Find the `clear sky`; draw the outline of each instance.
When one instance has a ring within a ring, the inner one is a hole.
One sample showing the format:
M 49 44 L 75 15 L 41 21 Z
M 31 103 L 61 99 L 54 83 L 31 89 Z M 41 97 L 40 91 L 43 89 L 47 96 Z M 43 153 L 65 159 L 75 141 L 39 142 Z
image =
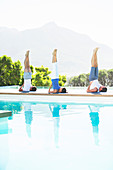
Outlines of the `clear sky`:
M 92 39 L 100 43 L 106 44 L 112 48 L 113 48 L 113 0 L 0 0 L 0 27 L 6 27 L 15 28 L 21 31 L 22 30 L 40 27 L 49 22 L 54 22 L 59 26 L 65 27 L 75 31 L 76 32 L 85 34 L 89 35 Z

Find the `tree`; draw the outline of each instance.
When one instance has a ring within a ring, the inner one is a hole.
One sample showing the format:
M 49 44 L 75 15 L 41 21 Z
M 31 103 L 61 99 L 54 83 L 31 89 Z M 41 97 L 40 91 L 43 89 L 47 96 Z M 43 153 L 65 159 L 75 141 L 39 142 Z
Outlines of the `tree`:
M 71 77 L 69 80 L 69 85 L 74 86 L 86 86 L 88 83 L 88 79 L 87 81 L 88 77 L 88 74 L 83 74 L 85 73 L 81 74 L 78 76 Z
M 99 73 L 98 79 L 101 84 L 106 86 L 108 83 L 108 75 L 107 70 L 103 69 L 105 70 L 100 70 Z
M 71 86 L 78 86 L 78 76 L 73 76 L 75 77 L 71 77 L 68 82 L 68 85 Z
M 84 74 L 80 74 L 78 77 L 78 80 L 79 86 L 86 86 L 86 78 L 87 80 L 86 74 L 82 73 Z
M 66 75 L 61 76 L 60 74 L 59 77 L 59 84 L 60 86 L 64 86 L 64 85 L 66 82 Z
M 111 69 L 107 71 L 108 75 L 108 84 L 109 86 L 113 86 L 113 69 Z
M 49 70 L 49 69 L 42 66 L 41 67 L 37 67 L 39 68 L 35 67 L 36 74 L 33 76 L 32 84 L 36 86 L 49 86 L 51 83 L 51 79 L 48 75 L 52 72 L 50 71 Z
M 18 85 L 20 80 L 21 75 L 21 71 L 22 67 L 20 61 L 15 62 L 13 63 L 11 59 L 11 57 L 7 57 L 5 54 L 4 56 L 0 57 L 0 84 L 1 86 L 14 85 Z
M 11 83 L 15 85 L 19 85 L 21 77 L 22 71 L 21 72 L 22 67 L 20 62 L 18 59 L 18 61 L 13 63 L 13 70 L 11 72 Z
M 91 74 L 87 73 L 86 76 L 86 86 L 90 85 L 89 84 L 89 75 Z

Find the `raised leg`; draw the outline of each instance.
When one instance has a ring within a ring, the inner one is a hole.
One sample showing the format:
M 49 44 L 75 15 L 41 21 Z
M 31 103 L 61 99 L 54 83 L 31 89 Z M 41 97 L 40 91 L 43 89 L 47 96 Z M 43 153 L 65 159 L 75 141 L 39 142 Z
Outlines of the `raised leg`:
M 53 54 L 52 52 L 53 56 L 52 59 L 52 63 L 58 62 L 57 61 L 57 49 L 54 49 Z
M 95 48 L 93 51 L 93 55 L 91 61 L 91 66 L 94 67 L 98 67 L 97 54 L 97 52 L 99 48 Z
M 29 60 L 29 50 L 28 50 L 25 55 L 24 65 L 25 67 L 24 71 L 27 72 L 31 72 Z
M 91 61 L 91 69 L 89 77 L 89 81 L 92 81 L 98 79 L 98 67 L 97 56 L 97 52 L 99 48 L 95 48 L 93 51 L 93 55 Z

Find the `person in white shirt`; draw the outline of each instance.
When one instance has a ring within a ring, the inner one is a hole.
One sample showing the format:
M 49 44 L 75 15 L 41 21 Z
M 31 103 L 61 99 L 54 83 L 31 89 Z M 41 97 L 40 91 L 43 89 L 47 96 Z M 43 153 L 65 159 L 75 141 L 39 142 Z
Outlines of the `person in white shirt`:
M 30 68 L 29 59 L 29 50 L 28 50 L 25 55 L 26 57 L 25 56 L 24 67 L 25 65 L 24 73 L 24 83 L 19 89 L 19 91 L 36 91 L 37 88 L 34 86 L 33 87 L 31 83 L 32 73 Z
M 89 78 L 90 83 L 87 89 L 87 92 L 106 92 L 107 90 L 107 88 L 99 83 L 98 78 L 98 67 L 97 56 L 97 52 L 99 48 L 95 48 L 93 51 L 93 55 L 91 61 L 91 69 L 90 73 Z

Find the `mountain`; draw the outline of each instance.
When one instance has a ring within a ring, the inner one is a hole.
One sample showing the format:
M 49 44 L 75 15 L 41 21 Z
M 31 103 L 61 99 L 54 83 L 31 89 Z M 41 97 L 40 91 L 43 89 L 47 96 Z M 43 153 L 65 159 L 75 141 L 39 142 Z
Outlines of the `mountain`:
M 34 66 L 38 67 L 42 65 L 45 67 L 49 67 L 50 70 L 52 70 L 51 63 L 52 53 L 55 48 L 59 49 L 58 50 L 57 57 L 58 57 L 59 67 L 59 73 L 61 74 L 65 74 L 68 76 L 72 76 L 77 75 L 81 73 L 88 73 L 90 70 L 90 62 L 92 54 L 93 49 L 96 47 L 100 47 L 99 52 L 98 50 L 99 69 L 108 69 L 113 68 L 112 60 L 113 54 L 113 49 L 112 49 L 106 45 L 93 41 L 89 36 L 83 34 L 77 33 L 71 30 L 61 27 L 57 26 L 55 23 L 51 22 L 39 28 L 22 31 L 19 31 L 15 29 L 0 27 L 0 56 L 5 55 L 9 56 L 11 57 L 13 61 L 17 61 L 19 59 L 23 65 L 25 53 L 29 48 L 30 52 L 30 63 Z

